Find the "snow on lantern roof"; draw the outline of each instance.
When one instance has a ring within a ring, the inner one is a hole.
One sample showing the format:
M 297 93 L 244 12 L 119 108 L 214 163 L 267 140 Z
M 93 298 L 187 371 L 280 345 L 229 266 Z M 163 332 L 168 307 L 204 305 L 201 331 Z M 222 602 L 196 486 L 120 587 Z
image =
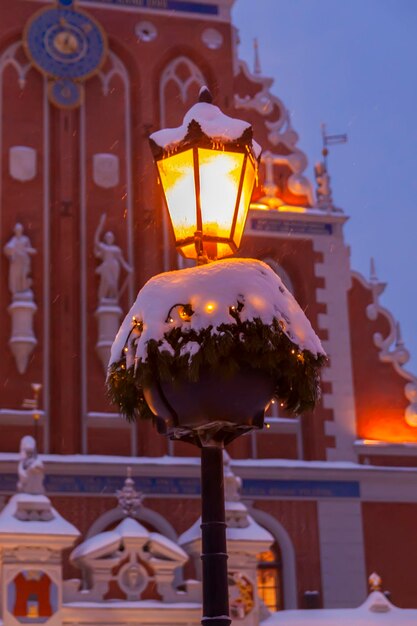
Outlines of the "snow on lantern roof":
M 251 149 L 255 159 L 259 159 L 262 149 L 253 139 L 253 132 L 251 124 L 245 121 L 227 116 L 217 106 L 212 104 L 212 97 L 206 86 L 200 88 L 199 101 L 188 110 L 184 117 L 182 125 L 176 128 L 163 129 L 155 132 L 150 135 L 151 148 L 156 159 L 166 156 L 180 147 L 186 147 L 204 139 L 215 144 L 219 143 L 225 146 L 247 146 Z
M 229 310 L 239 302 L 245 303 L 239 315 L 242 322 L 259 319 L 265 324 L 272 324 L 275 318 L 280 322 L 284 333 L 301 350 L 307 350 L 316 356 L 325 354 L 319 339 L 313 330 L 309 321 L 291 293 L 287 290 L 279 276 L 266 264 L 257 259 L 226 259 L 207 265 L 163 273 L 150 279 L 140 291 L 135 302 L 122 324 L 112 346 L 110 364 L 118 361 L 125 347 L 132 329 L 132 319 L 143 322 L 143 330 L 137 342 L 136 358 L 146 360 L 146 345 L 150 339 L 163 340 L 165 334 L 173 328 L 173 324 L 184 329 L 198 331 L 211 327 L 213 335 L 221 324 L 229 324 L 235 321 Z M 185 303 L 191 306 L 194 313 L 186 320 L 169 315 L 178 303 Z M 192 341 L 184 345 L 184 351 L 192 351 L 194 345 Z M 166 342 L 166 350 L 171 347 Z
M 356 608 L 342 609 L 291 610 L 286 610 L 275 613 L 262 622 L 262 626 L 378 626 L 414 626 L 417 622 L 417 609 L 402 609 L 395 606 L 379 591 L 372 591 L 363 604 Z

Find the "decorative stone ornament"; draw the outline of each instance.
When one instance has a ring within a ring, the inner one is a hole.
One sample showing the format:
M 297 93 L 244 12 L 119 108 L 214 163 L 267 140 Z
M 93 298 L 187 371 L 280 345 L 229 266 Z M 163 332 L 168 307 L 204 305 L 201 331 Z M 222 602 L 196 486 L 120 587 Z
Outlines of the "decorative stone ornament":
M 124 259 L 121 248 L 115 244 L 115 237 L 112 231 L 107 231 L 101 239 L 101 236 L 106 218 L 106 214 L 103 214 L 95 234 L 94 245 L 95 256 L 102 262 L 95 271 L 100 277 L 98 296 L 99 305 L 95 313 L 98 323 L 98 338 L 96 350 L 106 373 L 110 354 L 111 347 L 119 326 L 122 310 L 119 305 L 119 298 L 127 283 L 127 277 L 120 289 L 119 283 L 122 267 L 129 275 L 133 269 Z
M 37 165 L 36 150 L 27 146 L 12 146 L 9 151 L 9 172 L 11 177 L 21 182 L 26 182 L 35 178 L 37 171 Z
M 98 186 L 106 189 L 114 187 L 119 183 L 119 158 L 115 155 L 108 153 L 98 153 L 93 155 L 93 177 L 94 183 Z
M 42 491 L 43 465 L 36 453 L 34 438 L 26 436 L 21 441 L 21 459 L 19 465 L 19 493 L 14 494 L 0 513 L 0 544 L 1 548 L 0 569 L 1 590 L 0 611 L 0 622 L 12 626 L 43 623 L 49 626 L 62 626 L 64 619 L 62 613 L 62 552 L 72 546 L 79 536 L 78 530 L 57 512 L 49 499 Z
M 152 22 L 146 21 L 142 21 L 137 23 L 135 27 L 135 33 L 138 39 L 142 42 L 147 43 L 155 40 L 158 34 L 157 30 L 155 26 Z
M 4 253 L 9 260 L 9 274 L 8 279 L 9 289 L 12 295 L 12 301 L 8 308 L 12 321 L 11 335 L 9 341 L 10 348 L 15 358 L 18 371 L 21 375 L 26 371 L 29 359 L 37 343 L 33 328 L 33 317 L 37 309 L 34 299 L 34 295 L 31 288 L 32 282 L 31 275 L 31 258 L 37 251 L 32 246 L 30 240 L 24 233 L 23 226 L 18 222 L 14 228 L 14 236 L 4 245 Z
M 222 34 L 216 29 L 212 28 L 206 28 L 201 35 L 201 39 L 205 46 L 211 50 L 216 50 L 220 49 L 223 44 L 224 39 Z

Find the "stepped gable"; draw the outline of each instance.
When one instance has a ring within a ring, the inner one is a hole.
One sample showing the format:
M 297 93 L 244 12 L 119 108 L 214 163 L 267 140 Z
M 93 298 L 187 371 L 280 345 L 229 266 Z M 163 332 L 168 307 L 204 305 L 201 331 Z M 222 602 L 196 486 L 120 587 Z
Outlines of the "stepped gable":
M 351 345 L 357 421 L 358 439 L 401 444 L 406 443 L 417 443 L 417 377 L 403 368 L 410 356 L 402 340 L 400 327 L 390 312 L 380 304 L 379 298 L 387 286 L 377 278 L 373 261 L 371 261 L 370 279 L 366 280 L 359 272 L 352 272 L 352 287 L 349 293 L 349 311 L 351 323 Z M 378 454 L 376 445 L 372 454 Z M 372 371 L 372 377 L 367 374 Z
M 239 61 L 234 79 L 234 105 L 236 109 L 244 111 L 244 118 L 254 126 L 256 139 L 263 147 L 260 172 L 261 185 L 255 191 L 253 198 L 254 202 L 262 203 L 271 208 L 276 208 L 283 205 L 313 207 L 315 202 L 312 184 L 304 174 L 308 162 L 305 154 L 297 147 L 298 135 L 292 127 L 289 112 L 281 100 L 270 91 L 274 79 L 251 73 L 245 61 Z

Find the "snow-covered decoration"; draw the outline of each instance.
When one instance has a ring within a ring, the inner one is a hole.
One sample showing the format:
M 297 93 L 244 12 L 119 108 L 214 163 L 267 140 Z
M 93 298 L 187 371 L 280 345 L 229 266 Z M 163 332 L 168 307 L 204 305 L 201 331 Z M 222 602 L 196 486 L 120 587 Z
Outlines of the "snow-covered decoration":
M 211 329 L 211 333 L 219 333 L 221 325 L 236 323 L 236 310 L 240 301 L 239 321 L 243 323 L 259 319 L 267 326 L 277 318 L 284 334 L 297 345 L 300 351 L 307 350 L 315 356 L 325 354 L 320 342 L 311 325 L 293 296 L 286 288 L 278 275 L 265 263 L 252 259 L 226 259 L 208 265 L 163 273 L 151 278 L 140 291 L 134 304 L 123 322 L 112 347 L 110 364 L 116 362 L 123 353 L 132 330 L 132 320 L 140 320 L 143 324 L 142 332 L 135 342 L 136 350 L 133 358 L 144 361 L 147 357 L 147 345 L 150 340 L 162 340 L 167 351 L 172 350 L 163 337 L 173 327 L 199 332 L 204 329 Z M 185 343 L 181 352 L 192 356 L 200 349 L 196 342 Z M 190 316 L 183 312 L 184 303 L 190 307 Z
M 404 369 L 404 365 L 409 361 L 410 355 L 403 342 L 399 323 L 395 321 L 393 315 L 379 303 L 379 296 L 385 291 L 386 284 L 378 280 L 376 273 L 374 260 L 371 258 L 370 274 L 370 278 L 368 282 L 360 273 L 352 272 L 359 282 L 372 292 L 372 302 L 367 308 L 367 317 L 374 322 L 381 314 L 387 321 L 390 329 L 388 334 L 385 338 L 379 332 L 374 334 L 373 338 L 375 346 L 379 349 L 379 358 L 382 362 L 391 363 L 396 372 L 407 381 L 404 390 L 405 395 L 410 403 L 405 411 L 404 419 L 409 426 L 417 427 L 417 377 L 413 374 Z
M 23 493 L 35 495 L 43 495 L 45 491 L 43 483 L 45 470 L 42 460 L 38 455 L 35 439 L 28 434 L 21 439 L 20 448 L 20 460 L 18 470 L 19 480 L 17 486 L 18 491 Z
M 356 608 L 342 609 L 293 610 L 286 610 L 275 613 L 262 622 L 262 626 L 311 626 L 317 624 L 317 626 L 414 626 L 417 622 L 417 609 L 401 609 L 392 604 L 380 590 L 372 590 L 363 604 Z
M 125 595 L 127 601 L 139 601 L 150 582 L 154 581 L 162 602 L 199 602 L 201 590 L 200 584 L 184 583 L 185 591 L 178 591 L 173 585 L 175 570 L 184 565 L 188 559 L 187 554 L 175 543 L 161 534 L 149 531 L 135 519 L 127 517 L 112 530 L 103 532 L 91 537 L 76 547 L 69 558 L 73 564 L 89 572 L 92 581 L 89 589 L 78 590 L 74 580 L 66 588 L 66 601 L 104 602 L 104 596 L 108 593 L 111 582 L 115 583 Z
M 260 617 L 260 602 L 257 592 L 257 555 L 261 552 L 268 550 L 275 540 L 270 533 L 255 522 L 240 497 L 241 479 L 234 474 L 230 466 L 230 456 L 224 451 L 225 509 L 225 515 L 227 526 L 226 534 L 227 538 L 228 554 L 229 589 L 230 612 L 232 619 L 237 619 L 242 626 L 258 626 Z M 192 526 L 180 536 L 178 542 L 193 558 L 197 571 L 200 571 L 201 537 L 201 517 Z
M 375 572 L 373 572 L 368 578 L 369 588 L 370 586 L 370 591 L 381 591 L 382 584 L 382 580 L 380 576 Z
M 280 397 L 289 411 L 298 412 L 314 406 L 318 392 L 318 372 L 325 359 L 324 351 L 306 316 L 275 272 L 261 261 L 245 259 L 228 259 L 202 266 L 160 274 L 149 280 L 139 293 L 136 301 L 122 324 L 112 347 L 108 381 L 111 396 L 128 418 L 133 419 L 147 409 L 142 390 L 157 380 L 179 380 L 198 382 L 201 371 L 215 371 L 217 376 L 227 379 L 233 371 L 251 370 L 272 382 L 268 395 Z
M 19 466 L 19 488 L 21 492 L 12 496 L 0 513 L 0 579 L 1 583 L 0 622 L 12 626 L 23 623 L 48 623 L 48 626 L 62 626 L 62 550 L 72 547 L 79 535 L 79 531 L 56 511 L 48 497 L 40 493 L 42 482 L 33 473 L 43 476 L 43 467 L 40 460 L 33 457 L 34 445 L 33 438 L 25 437 L 21 442 L 22 460 Z M 22 463 L 26 460 L 31 462 L 24 467 Z
M 255 62 L 255 72 L 251 73 L 245 61 L 239 61 L 236 72 L 235 105 L 236 109 L 244 109 L 248 116 L 252 117 L 252 124 L 256 125 L 264 150 L 260 159 L 265 168 L 265 181 L 263 185 L 263 195 L 256 200 L 271 208 L 276 208 L 284 204 L 289 205 L 299 205 L 311 207 L 315 204 L 312 184 L 304 174 L 308 162 L 306 156 L 296 145 L 299 138 L 291 124 L 290 113 L 281 100 L 269 91 L 274 80 L 260 75 L 260 64 Z M 280 166 L 287 168 L 290 172 L 285 178 L 284 188 L 282 188 L 282 175 L 280 185 L 276 174 Z M 252 94 L 246 93 L 246 85 L 250 85 Z
M 123 512 L 127 516 L 134 517 L 142 503 L 144 495 L 135 489 L 135 484 L 132 475 L 132 469 L 129 465 L 127 469 L 127 476 L 123 488 L 115 492 L 118 500 L 119 505 Z
M 237 145 L 247 145 L 253 156 L 255 161 L 259 158 L 262 149 L 252 138 L 253 133 L 251 123 L 227 116 L 216 106 L 212 104 L 212 96 L 205 85 L 200 90 L 199 102 L 192 106 L 185 115 L 181 126 L 177 128 L 170 128 L 157 131 L 150 135 L 151 147 L 155 158 L 170 155 L 178 150 L 205 140 L 214 147 L 230 148 Z

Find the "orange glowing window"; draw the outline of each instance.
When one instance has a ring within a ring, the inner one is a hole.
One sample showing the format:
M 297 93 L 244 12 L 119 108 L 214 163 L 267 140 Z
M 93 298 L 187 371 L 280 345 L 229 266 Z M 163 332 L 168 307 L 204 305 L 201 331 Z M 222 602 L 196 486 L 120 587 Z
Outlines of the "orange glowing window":
M 258 595 L 265 605 L 270 611 L 277 611 L 283 609 L 282 560 L 280 550 L 276 542 L 270 550 L 258 554 L 257 577 L 257 583 Z

